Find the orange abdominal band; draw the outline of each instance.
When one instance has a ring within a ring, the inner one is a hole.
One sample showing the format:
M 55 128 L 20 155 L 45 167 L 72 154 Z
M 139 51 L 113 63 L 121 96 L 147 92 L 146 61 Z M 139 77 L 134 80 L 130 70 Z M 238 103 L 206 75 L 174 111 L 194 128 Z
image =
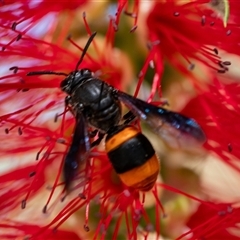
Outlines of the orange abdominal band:
M 124 127 L 126 128 L 120 129 L 117 133 L 110 137 L 106 139 L 106 150 L 108 154 L 110 160 L 114 168 L 118 175 L 121 180 L 126 186 L 134 188 L 141 191 L 149 191 L 154 185 L 157 179 L 159 172 L 159 161 L 151 144 L 147 138 L 142 134 L 135 127 L 129 126 Z
M 123 183 L 127 186 L 132 187 L 140 191 L 147 191 L 151 190 L 155 183 L 157 179 L 159 172 L 159 161 L 156 155 L 155 155 L 145 163 L 142 165 L 126 172 L 118 175 Z
M 128 126 L 121 131 L 116 134 L 108 140 L 106 141 L 106 145 L 105 147 L 107 152 L 113 151 L 114 149 L 118 148 L 121 144 L 134 137 L 138 134 L 139 134 L 139 131 L 135 128 L 131 126 Z

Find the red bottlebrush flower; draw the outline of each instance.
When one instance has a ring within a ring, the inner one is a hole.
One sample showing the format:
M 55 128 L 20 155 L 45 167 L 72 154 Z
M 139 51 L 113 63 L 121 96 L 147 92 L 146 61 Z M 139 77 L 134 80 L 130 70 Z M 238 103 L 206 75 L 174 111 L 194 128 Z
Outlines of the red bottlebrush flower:
M 4 0 L 0 2 L 1 23 L 7 23 L 12 22 L 12 28 L 16 28 L 18 24 L 20 24 L 27 20 L 28 20 L 33 23 L 35 23 L 40 19 L 48 14 L 52 12 L 60 12 L 66 10 L 72 10 L 77 8 L 87 3 L 89 1 L 85 0 L 61 1 L 57 3 L 58 2 L 50 0 L 36 1 L 27 1 L 23 0 L 15 1 L 8 0 Z
M 192 215 L 187 224 L 190 229 L 189 231 L 178 238 L 178 239 L 182 239 L 187 236 L 189 240 L 190 239 L 228 239 L 235 240 L 239 239 L 239 229 L 236 224 L 239 224 L 239 207 L 234 207 L 233 205 L 225 203 L 224 204 L 206 203 L 200 205 L 197 210 L 195 214 Z
M 231 160 L 234 155 L 238 160 L 240 157 L 240 152 L 238 147 L 240 143 L 238 136 L 239 136 L 239 129 L 236 120 L 240 117 L 239 98 L 239 93 L 240 85 L 236 83 L 228 84 L 224 84 L 220 82 L 216 77 L 213 80 L 214 85 L 210 85 L 208 91 L 198 96 L 192 100 L 188 104 L 183 111 L 183 113 L 188 114 L 198 121 L 207 135 L 208 141 L 204 146 L 210 151 L 216 152 L 226 163 L 232 166 L 237 170 L 240 170 L 236 162 L 232 161 Z
M 191 116 L 196 119 L 205 131 L 208 140 L 204 146 L 213 156 L 217 154 L 220 157 L 214 161 L 211 158 L 207 159 L 202 159 L 204 168 L 200 170 L 200 179 L 202 188 L 207 197 L 213 201 L 212 203 L 202 203 L 196 213 L 192 215 L 187 225 L 191 228 L 189 231 L 179 237 L 180 240 L 187 236 L 191 239 L 205 238 L 208 239 L 239 239 L 239 230 L 237 226 L 239 223 L 239 195 L 236 189 L 238 182 L 240 170 L 239 165 L 240 154 L 239 147 L 240 143 L 239 138 L 239 128 L 236 120 L 239 119 L 240 112 L 239 103 L 239 95 L 240 85 L 237 83 L 222 83 L 217 77 L 213 77 L 212 84 L 208 86 L 208 90 L 191 100 L 187 105 L 182 112 Z M 221 159 L 225 164 L 217 164 Z M 225 80 L 233 80 L 226 77 Z
M 91 155 L 98 156 L 92 159 L 87 168 L 88 175 L 89 181 L 84 180 L 78 184 L 78 191 L 80 194 L 73 198 L 66 206 L 53 220 L 46 228 L 57 228 L 71 216 L 75 212 L 80 209 L 85 209 L 85 219 L 78 231 L 80 234 L 85 228 L 85 231 L 90 233 L 93 239 L 99 239 L 97 238 L 107 239 L 111 237 L 115 239 L 117 236 L 121 236 L 121 232 L 124 231 L 124 235 L 131 239 L 131 238 L 136 239 L 138 234 L 147 237 L 151 231 L 155 231 L 158 236 L 160 235 L 160 228 L 159 224 L 162 211 L 162 207 L 158 198 L 160 194 L 156 186 L 152 191 L 152 202 L 156 202 L 155 210 L 157 214 L 155 217 L 155 224 L 150 220 L 145 208 L 144 209 L 145 194 L 141 194 L 137 191 L 129 189 L 122 184 L 113 170 L 105 153 L 101 153 L 94 151 Z M 93 231 L 93 223 L 89 221 L 93 216 L 97 221 L 96 230 Z M 40 230 L 33 235 L 33 237 L 37 237 L 44 230 Z
M 0 53 L 0 61 L 3 75 L 0 79 L 1 102 L 0 107 L 0 137 L 2 148 L 0 154 L 2 166 L 0 180 L 2 182 L 0 212 L 4 216 L 0 222 L 0 229 L 1 238 L 18 238 L 29 237 L 35 239 L 51 239 L 58 238 L 75 239 L 84 238 L 99 239 L 109 238 L 150 239 L 153 233 L 158 239 L 162 233 L 160 227 L 161 217 L 165 216 L 160 200 L 160 187 L 172 191 L 208 207 L 208 202 L 158 182 L 148 194 L 126 187 L 119 179 L 112 167 L 102 146 L 91 151 L 90 156 L 80 170 L 73 184 L 72 191 L 66 195 L 61 177 L 64 160 L 72 140 L 71 136 L 75 122 L 74 118 L 64 102 L 65 95 L 60 89 L 60 84 L 65 77 L 51 75 L 27 76 L 27 73 L 37 71 L 53 71 L 67 74 L 75 70 L 81 54 L 83 43 L 78 44 L 69 36 L 65 42 L 68 31 L 68 26 L 58 33 L 55 29 L 58 19 L 54 19 L 50 27 L 40 31 L 39 22 L 46 21 L 43 16 L 49 11 L 61 12 L 65 9 L 73 9 L 83 3 L 83 1 L 64 2 L 60 4 L 50 1 L 43 1 L 31 6 L 29 2 L 19 1 L 22 13 L 20 21 L 9 9 L 13 6 L 6 1 L 0 19 L 0 45 L 3 49 Z M 156 62 L 152 88 L 148 101 L 152 101 L 159 87 L 163 70 L 162 55 L 166 55 L 179 68 L 179 62 L 174 58 L 176 51 L 187 57 L 197 59 L 209 65 L 208 58 L 214 63 L 219 63 L 219 58 L 211 53 L 209 45 L 231 51 L 229 45 L 225 46 L 222 41 L 218 46 L 215 41 L 208 36 L 202 38 L 191 31 L 200 23 L 203 29 L 206 25 L 202 18 L 190 18 L 190 16 L 201 16 L 200 9 L 208 18 L 213 11 L 205 7 L 198 1 L 178 5 L 171 1 L 167 1 L 156 4 L 162 9 L 164 15 L 158 16 L 156 7 L 149 17 L 149 24 L 154 18 L 155 30 L 149 25 L 151 33 L 151 49 L 140 75 L 135 95 L 137 95 L 149 64 Z M 120 25 L 120 13 L 129 8 L 128 1 L 120 0 L 118 6 L 117 14 L 111 18 L 106 37 L 102 41 L 100 32 L 94 39 L 79 68 L 89 68 L 98 77 L 123 91 L 129 84 L 131 68 L 122 52 L 113 48 L 115 33 Z M 223 136 L 219 137 L 216 130 L 222 129 L 231 130 L 224 125 L 221 114 L 229 111 L 231 122 L 239 113 L 232 110 L 232 106 L 237 107 L 237 99 L 228 98 L 219 88 L 214 88 L 201 95 L 191 103 L 193 107 L 184 109 L 185 114 L 196 119 L 205 130 L 209 140 L 205 145 L 207 149 L 215 151 L 222 157 L 226 156 L 226 152 L 221 151 L 223 146 L 238 156 L 237 141 L 229 142 Z M 139 1 L 136 1 L 131 14 L 129 9 L 124 12 L 134 18 L 133 32 L 136 28 Z M 222 34 L 228 30 L 223 28 L 221 19 L 215 19 L 216 23 L 205 28 L 215 29 Z M 190 232 L 184 235 L 200 237 L 197 227 L 189 221 Z M 183 32 L 176 31 L 172 23 L 179 18 Z M 208 106 L 218 106 L 222 99 L 221 111 L 215 108 L 212 116 Z M 83 13 L 84 23 L 89 36 L 92 32 L 86 20 L 86 15 Z M 170 7 L 182 13 L 169 16 Z M 66 232 L 60 229 L 71 226 L 74 233 Z M 221 212 L 222 208 L 211 204 L 211 209 Z M 209 227 L 203 236 L 211 236 Z M 198 224 L 205 227 L 206 218 Z M 234 92 L 239 88 L 229 87 L 229 91 Z M 147 202 L 149 197 L 152 203 L 148 209 Z M 163 23 L 161 17 L 166 18 L 167 27 Z M 219 146 L 212 145 L 211 140 L 218 142 Z M 72 21 L 72 15 L 69 15 L 67 24 Z M 215 114 L 222 120 L 218 123 L 215 118 Z M 226 34 L 225 40 L 235 34 Z M 233 225 L 222 224 L 223 229 Z M 228 138 L 236 139 L 229 132 Z M 233 222 L 237 222 L 237 215 L 234 215 Z M 75 214 L 76 218 L 66 221 Z M 203 106 L 204 113 L 198 112 Z M 205 115 L 211 119 L 207 123 Z M 163 28 L 164 34 L 158 37 Z M 195 54 L 199 50 L 202 55 Z M 187 38 L 189 32 L 193 33 Z M 10 235 L 8 229 L 12 229 Z
M 0 231 L 3 232 L 0 237 L 3 239 L 27 239 L 27 238 L 32 236 L 32 234 L 40 229 L 40 227 L 36 225 L 25 224 L 17 222 L 10 221 L 0 222 Z M 41 239 L 43 238 L 49 240 L 60 239 L 65 240 L 63 239 L 80 240 L 80 238 L 74 233 L 69 231 L 57 230 L 48 229 L 41 237 L 42 238 L 34 238 L 37 239 Z
M 230 15 L 227 26 L 225 27 L 222 19 L 217 12 L 210 8 L 209 1 L 204 1 L 200 0 L 187 2 L 181 1 L 172 1 L 157 1 L 149 15 L 147 22 L 149 33 L 149 37 L 151 41 L 160 41 L 158 48 L 158 53 L 159 57 L 166 57 L 173 65 L 184 73 L 189 75 L 189 69 L 192 70 L 196 62 L 199 61 L 221 73 L 227 71 L 227 68 L 222 65 L 220 56 L 218 56 L 218 49 L 224 50 L 230 53 L 239 54 L 239 50 L 240 50 L 238 42 L 239 35 L 238 20 L 234 14 L 237 10 L 231 12 L 231 8 L 239 9 L 238 2 L 233 0 L 228 1 L 230 4 Z M 189 66 L 187 70 L 182 59 L 185 59 Z
M 19 168 L 8 173 L 0 176 L 0 180 L 2 184 L 1 189 L 1 203 L 0 208 L 1 214 L 6 214 L 17 207 L 19 207 L 19 203 L 22 201 L 22 208 L 26 208 L 25 207 L 26 202 L 22 200 L 26 197 L 26 193 L 29 188 L 30 188 L 31 182 L 31 178 L 36 174 L 35 169 L 36 171 L 37 166 L 33 165 L 33 166 Z M 39 172 L 35 180 L 34 188 L 32 188 L 32 190 L 31 194 L 33 195 L 45 184 L 44 169 L 42 169 L 43 171 Z M 12 182 L 14 182 L 14 184 L 8 185 Z

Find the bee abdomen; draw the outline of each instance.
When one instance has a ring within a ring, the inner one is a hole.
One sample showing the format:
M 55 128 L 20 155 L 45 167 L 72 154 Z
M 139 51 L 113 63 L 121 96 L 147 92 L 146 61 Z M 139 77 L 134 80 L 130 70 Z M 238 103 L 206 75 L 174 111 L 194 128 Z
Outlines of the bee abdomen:
M 121 129 L 116 129 L 116 134 L 109 134 L 106 139 L 106 149 L 109 158 L 116 172 L 119 176 L 122 182 L 127 186 L 132 187 L 141 191 L 149 191 L 154 185 L 156 181 L 159 171 L 159 161 L 151 144 L 148 139 L 135 128 L 131 126 L 127 126 Z

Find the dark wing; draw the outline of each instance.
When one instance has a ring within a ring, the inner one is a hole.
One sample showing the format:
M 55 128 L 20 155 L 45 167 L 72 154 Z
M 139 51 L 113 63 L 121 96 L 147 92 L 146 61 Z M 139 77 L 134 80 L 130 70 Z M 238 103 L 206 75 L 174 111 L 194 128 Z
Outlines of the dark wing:
M 66 191 L 67 189 L 68 191 L 72 181 L 76 175 L 79 169 L 79 165 L 85 161 L 88 158 L 90 150 L 90 142 L 87 129 L 87 125 L 83 115 L 79 112 L 76 117 L 76 123 L 72 140 L 72 142 L 65 159 L 64 162 L 63 172 L 63 176 L 65 183 Z
M 178 113 L 170 111 L 160 107 L 155 106 L 139 99 L 131 96 L 123 92 L 118 91 L 118 96 L 121 101 L 137 116 L 148 123 L 155 132 L 165 141 L 174 148 L 181 148 L 188 149 L 197 147 L 202 144 L 206 141 L 206 137 L 203 131 L 196 121 L 190 118 L 184 116 Z

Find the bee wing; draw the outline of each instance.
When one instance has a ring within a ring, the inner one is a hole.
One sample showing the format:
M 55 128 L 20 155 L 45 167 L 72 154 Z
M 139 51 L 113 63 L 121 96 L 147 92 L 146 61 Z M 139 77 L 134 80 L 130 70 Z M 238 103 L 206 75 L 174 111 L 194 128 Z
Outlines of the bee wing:
M 90 152 L 90 140 L 88 135 L 87 126 L 86 122 L 83 115 L 79 112 L 76 117 L 76 123 L 73 136 L 71 145 L 65 158 L 64 162 L 63 173 L 63 177 L 65 182 L 65 186 L 67 190 L 69 189 L 71 182 L 75 176 L 79 168 L 79 165 L 85 161 L 88 157 Z
M 196 121 L 192 119 L 175 112 L 170 111 L 160 107 L 155 106 L 132 96 L 118 90 L 118 96 L 121 101 L 137 116 L 148 123 L 155 132 L 165 141 L 174 148 L 179 148 L 188 149 L 198 147 L 206 141 L 206 137 L 203 131 Z

